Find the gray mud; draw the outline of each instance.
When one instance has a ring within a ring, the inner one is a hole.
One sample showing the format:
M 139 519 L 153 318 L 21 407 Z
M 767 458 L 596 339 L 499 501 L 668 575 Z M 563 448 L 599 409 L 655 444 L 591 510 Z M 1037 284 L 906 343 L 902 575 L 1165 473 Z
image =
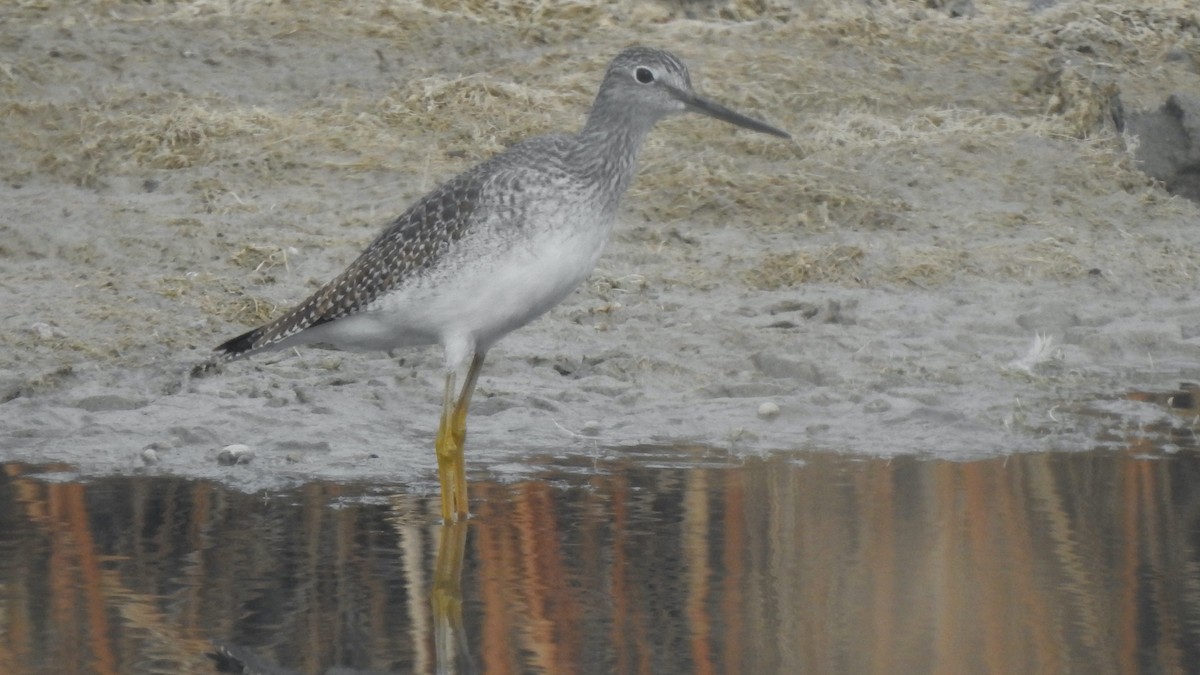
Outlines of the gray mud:
M 388 220 L 423 191 L 522 136 L 578 126 L 608 57 L 634 41 L 674 50 L 690 63 L 697 89 L 794 132 L 795 144 L 749 134 L 695 116 L 665 122 L 655 133 L 613 239 L 592 278 L 552 313 L 503 340 L 490 354 L 469 424 L 470 470 L 520 474 L 531 458 L 548 455 L 607 456 L 633 444 L 699 444 L 752 453 L 819 449 L 879 456 L 919 453 L 958 459 L 1032 450 L 1094 448 L 1100 430 L 1189 429 L 1190 421 L 1152 403 L 1124 400 L 1130 389 L 1170 389 L 1200 377 L 1196 242 L 1200 208 L 1143 175 L 1104 107 L 1117 91 L 1127 109 L 1156 109 L 1172 91 L 1200 89 L 1195 62 L 1177 55 L 1199 54 L 1194 10 L 1168 1 L 1133 25 L 1114 12 L 1088 13 L 1093 3 L 1061 3 L 1034 13 L 1022 2 L 978 3 L 975 16 L 954 18 L 910 4 L 809 3 L 756 13 L 738 3 L 691 6 L 620 3 L 569 15 L 475 14 L 399 1 L 327 12 L 322 3 L 14 4 L 0 11 L 0 173 L 0 461 L 64 462 L 86 473 L 132 470 L 153 447 L 160 472 L 224 477 L 250 485 L 316 477 L 368 477 L 434 489 L 432 448 L 442 385 L 437 349 L 357 355 L 316 350 L 267 355 L 191 377 L 213 346 L 278 313 L 341 270 Z M 256 458 L 246 466 L 217 466 L 222 446 L 250 445 Z

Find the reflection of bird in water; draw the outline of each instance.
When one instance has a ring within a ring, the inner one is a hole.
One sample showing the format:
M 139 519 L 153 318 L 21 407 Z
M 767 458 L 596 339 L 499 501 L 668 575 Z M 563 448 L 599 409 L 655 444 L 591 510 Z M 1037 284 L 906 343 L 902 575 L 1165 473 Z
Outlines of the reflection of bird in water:
M 461 581 L 468 526 L 466 522 L 445 523 L 442 527 L 430 593 L 430 601 L 433 618 L 432 628 L 436 650 L 437 672 L 473 673 L 478 671 L 468 643 L 462 617 L 462 596 Z M 249 675 L 297 675 L 301 672 L 275 665 L 244 647 L 214 639 L 213 651 L 205 654 L 215 663 L 218 672 L 242 673 Z M 385 671 L 361 670 L 337 666 L 325 670 L 325 675 L 384 675 Z
M 445 391 L 436 447 L 442 493 L 442 515 L 446 521 L 464 518 L 468 510 L 463 450 L 467 412 L 485 354 L 499 339 L 554 307 L 590 274 L 611 232 L 619 202 L 634 176 L 637 153 L 654 123 L 671 114 L 693 111 L 753 130 L 788 138 L 786 133 L 694 94 L 686 66 L 670 52 L 630 47 L 611 61 L 582 131 L 575 134 L 542 136 L 523 141 L 436 188 L 405 211 L 342 273 L 281 318 L 223 343 L 215 350 L 227 360 L 264 350 L 317 343 L 353 350 L 385 350 L 437 343 L 445 349 Z M 466 367 L 462 390 L 456 390 L 456 376 Z

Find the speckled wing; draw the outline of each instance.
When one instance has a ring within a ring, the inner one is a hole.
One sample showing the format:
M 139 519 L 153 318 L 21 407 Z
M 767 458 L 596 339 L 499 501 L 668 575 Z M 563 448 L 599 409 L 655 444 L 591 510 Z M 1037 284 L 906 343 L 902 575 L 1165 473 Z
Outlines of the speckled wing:
M 344 271 L 284 316 L 221 344 L 214 350 L 222 360 L 231 360 L 274 345 L 308 328 L 349 316 L 361 311 L 382 295 L 400 286 L 413 276 L 435 265 L 451 246 L 469 232 L 487 174 L 481 166 L 456 177 L 422 198 L 392 222 L 378 238 Z

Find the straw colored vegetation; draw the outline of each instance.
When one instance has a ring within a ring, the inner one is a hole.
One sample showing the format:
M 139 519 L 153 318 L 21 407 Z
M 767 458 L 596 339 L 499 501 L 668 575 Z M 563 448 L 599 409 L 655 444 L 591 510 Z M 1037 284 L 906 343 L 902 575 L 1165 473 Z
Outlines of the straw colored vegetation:
M 800 251 L 784 254 L 770 254 L 764 255 L 758 267 L 745 274 L 747 283 L 756 288 L 767 290 L 809 282 L 832 282 L 843 283 L 855 281 L 864 255 L 863 249 L 852 246 L 835 246 L 812 252 Z
M 177 301 L 188 301 L 197 302 L 205 313 L 229 322 L 251 325 L 258 325 L 273 317 L 280 308 L 275 304 L 264 299 L 247 295 L 236 285 L 225 279 L 215 277 L 210 274 L 195 274 L 182 277 L 165 277 L 158 279 L 154 285 L 156 292 L 166 298 Z
M 178 225 L 193 213 L 164 214 L 163 225 L 199 242 L 244 216 L 265 220 L 267 205 L 252 195 L 286 184 L 275 210 L 325 220 L 323 227 L 355 227 L 334 242 L 313 223 L 276 237 L 239 234 L 215 248 L 221 270 L 205 247 L 174 253 L 173 264 L 215 276 L 162 276 L 154 291 L 217 319 L 253 323 L 273 315 L 266 287 L 282 280 L 299 296 L 287 253 L 264 242 L 303 248 L 366 242 L 389 214 L 336 213 L 328 195 L 309 197 L 306 187 L 386 171 L 395 182 L 389 208 L 524 137 L 578 126 L 607 59 L 630 42 L 660 45 L 680 52 L 692 63 L 697 89 L 794 132 L 794 143 L 726 129 L 701 118 L 670 121 L 651 139 L 624 220 L 682 226 L 699 235 L 728 227 L 792 241 L 762 251 L 728 252 L 726 269 L 652 274 L 647 278 L 699 279 L 722 273 L 754 290 L 813 284 L 941 284 L 965 275 L 1052 279 L 1083 276 L 1121 254 L 1097 247 L 1088 261 L 1048 232 L 1037 240 L 982 245 L 940 234 L 1031 223 L 1053 228 L 1046 212 L 1010 213 L 1002 203 L 1054 201 L 1106 218 L 1106 192 L 1153 193 L 1155 187 L 1136 170 L 1112 118 L 1118 94 L 1126 107 L 1158 106 L 1165 92 L 1196 84 L 1195 72 L 1162 66 L 1165 53 L 1200 55 L 1200 11 L 1192 0 L 1135 3 L 1066 1 L 1034 13 L 1025 1 L 977 1 L 974 16 L 955 19 L 918 1 L 775 0 L 590 2 L 398 0 L 333 4 L 320 0 L 199 0 L 162 3 L 18 1 L 0 9 L 0 154 L 0 179 L 14 186 L 47 179 L 102 192 L 115 181 L 181 178 L 189 184 L 194 214 L 208 216 L 194 227 Z M 979 159 L 1021 143 L 1062 144 L 1084 160 L 1047 173 L 1016 165 L 991 167 Z M 977 200 L 968 188 L 940 199 L 941 206 L 915 203 L 924 189 L 973 176 L 982 186 L 1005 181 L 995 212 L 962 217 Z M 1164 246 L 1148 263 L 1168 281 L 1194 278 L 1190 252 Z M 289 70 L 314 50 L 325 60 L 354 59 L 363 79 Z M 248 95 L 223 85 L 256 59 L 264 65 L 261 86 Z M 147 75 L 146 58 L 171 58 L 182 80 L 164 84 Z M 148 38 L 132 47 L 96 39 L 117 28 Z M 195 33 L 227 37 L 206 53 Z M 21 249 L 0 241 L 0 258 L 24 255 Z M 1176 207 L 1147 197 L 1160 212 Z

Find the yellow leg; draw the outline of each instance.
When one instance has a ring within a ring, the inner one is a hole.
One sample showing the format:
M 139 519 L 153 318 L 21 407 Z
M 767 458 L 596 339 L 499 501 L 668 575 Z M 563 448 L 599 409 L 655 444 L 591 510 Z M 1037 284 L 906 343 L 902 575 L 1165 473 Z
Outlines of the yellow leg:
M 463 455 L 461 445 L 456 445 L 450 429 L 452 416 L 456 374 L 450 371 L 446 378 L 442 412 L 435 444 L 441 493 L 441 510 L 444 523 L 453 522 L 457 506 L 456 483 L 452 477 L 460 470 Z
M 471 399 L 485 355 L 476 353 L 473 358 L 467 373 L 463 389 L 456 402 L 454 398 L 456 374 L 452 372 L 447 374 L 443 402 L 443 408 L 435 446 L 437 454 L 441 492 L 441 505 L 443 520 L 448 523 L 467 519 L 468 506 L 464 451 L 467 415 Z

